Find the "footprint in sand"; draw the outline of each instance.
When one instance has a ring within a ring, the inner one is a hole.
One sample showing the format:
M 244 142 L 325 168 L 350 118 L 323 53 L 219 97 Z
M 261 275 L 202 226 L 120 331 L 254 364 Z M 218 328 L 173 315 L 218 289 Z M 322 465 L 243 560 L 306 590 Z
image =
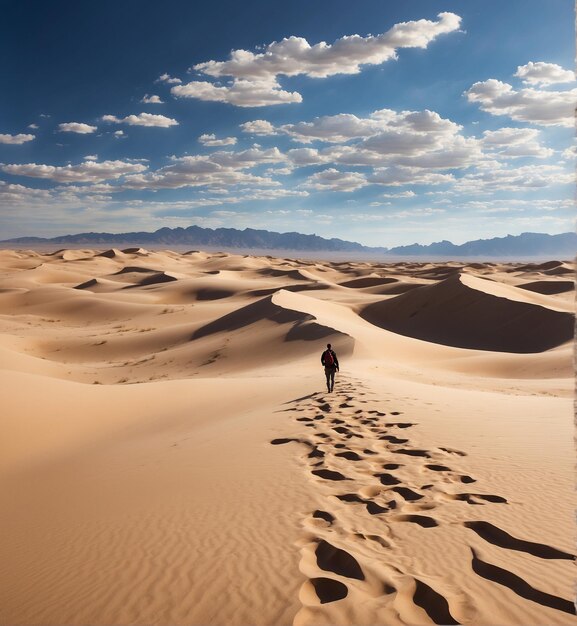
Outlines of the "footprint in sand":
M 466 456 L 466 453 L 455 449 L 447 448 L 443 447 L 439 447 L 438 449 L 446 453 L 461 456 Z
M 321 510 L 315 510 L 312 515 L 313 518 L 323 519 L 324 520 L 330 524 L 331 524 L 335 521 L 335 517 L 329 513 L 325 511 Z
M 363 459 L 359 455 L 354 452 L 350 451 L 344 451 L 346 452 L 342 452 L 335 454 L 335 456 L 344 458 L 351 461 L 360 461 Z
M 343 583 L 336 580 L 324 577 L 315 577 L 304 583 L 299 595 L 303 604 L 308 605 L 312 605 L 316 604 L 315 600 L 321 604 L 331 603 L 346 598 L 348 594 L 348 587 Z
M 326 480 L 335 481 L 339 481 L 350 480 L 338 471 L 334 471 L 326 469 L 321 469 L 317 470 L 313 470 L 312 474 Z
M 391 489 L 400 495 L 407 501 L 414 501 L 422 499 L 424 496 L 415 492 L 411 489 L 406 487 L 394 487 Z
M 360 580 L 365 580 L 365 576 L 358 562 L 351 554 L 332 545 L 325 540 L 321 540 L 316 548 L 315 553 L 318 567 L 323 570 L 327 571 L 349 578 Z
M 378 515 L 386 512 L 390 509 L 386 507 L 383 507 L 374 502 L 370 501 L 366 503 L 366 508 L 369 514 L 374 515 Z
M 447 599 L 423 582 L 415 578 L 416 588 L 413 597 L 413 601 L 425 611 L 434 624 L 453 625 L 460 624 L 452 616 L 449 609 L 449 605 Z
M 379 478 L 381 483 L 386 486 L 397 485 L 401 484 L 401 481 L 394 476 L 390 474 L 386 473 L 382 473 L 384 474 L 380 474 L 374 475 L 378 478 Z
M 410 514 L 400 515 L 394 518 L 393 517 L 393 521 L 398 521 L 414 523 L 424 528 L 430 528 L 435 527 L 439 525 L 437 521 L 433 518 L 426 516 Z
M 396 449 L 392 451 L 397 454 L 409 455 L 410 456 L 420 457 L 431 458 L 430 452 L 426 450 L 414 449 Z
M 449 467 L 441 465 L 433 464 L 426 464 L 425 467 L 431 470 L 439 472 L 450 471 L 452 470 Z

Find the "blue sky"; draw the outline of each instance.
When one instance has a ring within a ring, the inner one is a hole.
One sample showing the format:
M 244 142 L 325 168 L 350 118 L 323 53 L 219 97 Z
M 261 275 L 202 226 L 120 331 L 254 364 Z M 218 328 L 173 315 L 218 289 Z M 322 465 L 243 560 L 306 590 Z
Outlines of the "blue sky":
M 314 0 L 294 0 L 289 3 L 217 0 L 207 3 L 167 0 L 162 3 L 135 0 L 86 2 L 13 0 L 0 2 L 3 18 L 0 24 L 0 239 L 28 235 L 51 236 L 80 232 L 152 231 L 165 226 L 248 227 L 312 233 L 386 247 L 448 239 L 456 243 L 529 231 L 555 233 L 574 230 L 574 111 L 577 93 L 574 70 L 574 10 L 572 0 Z

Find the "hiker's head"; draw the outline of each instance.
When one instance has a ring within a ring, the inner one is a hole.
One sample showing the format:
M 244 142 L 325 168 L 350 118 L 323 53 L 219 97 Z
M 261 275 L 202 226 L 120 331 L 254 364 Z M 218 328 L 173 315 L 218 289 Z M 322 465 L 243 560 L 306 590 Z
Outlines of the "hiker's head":
M 331 345 L 329 342 L 327 345 L 328 350 L 329 349 L 331 349 Z

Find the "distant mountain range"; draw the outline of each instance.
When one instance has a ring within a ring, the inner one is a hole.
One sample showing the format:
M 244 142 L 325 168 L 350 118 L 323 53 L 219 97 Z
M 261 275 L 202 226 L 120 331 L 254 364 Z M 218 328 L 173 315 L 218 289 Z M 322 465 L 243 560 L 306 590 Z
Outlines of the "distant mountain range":
M 574 258 L 577 253 L 577 234 L 572 232 L 554 235 L 539 233 L 524 233 L 520 235 L 476 240 L 457 245 L 445 240 L 428 245 L 415 244 L 390 248 L 364 246 L 358 243 L 336 239 L 327 239 L 314 235 L 307 235 L 294 232 L 280 233 L 265 230 L 222 228 L 213 229 L 191 226 L 187 228 L 162 228 L 154 232 L 134 232 L 117 234 L 105 233 L 82 233 L 51 238 L 23 237 L 2 241 L 1 244 L 36 245 L 40 244 L 109 245 L 175 245 L 220 247 L 224 249 L 242 249 L 349 252 L 380 254 L 388 256 L 481 257 L 510 257 L 549 256 Z
M 508 235 L 504 237 L 474 240 L 458 245 L 445 240 L 424 246 L 419 244 L 391 248 L 387 253 L 403 256 L 479 256 L 486 257 L 549 256 L 574 258 L 577 253 L 577 233 L 571 232 L 554 235 L 527 232 L 517 236 Z

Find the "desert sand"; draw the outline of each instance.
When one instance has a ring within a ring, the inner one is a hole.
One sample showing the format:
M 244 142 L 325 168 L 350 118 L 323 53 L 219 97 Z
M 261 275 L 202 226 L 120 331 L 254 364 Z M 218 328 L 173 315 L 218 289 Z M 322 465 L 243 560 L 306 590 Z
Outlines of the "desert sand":
M 0 624 L 297 624 L 575 624 L 575 516 L 573 408 L 574 267 L 572 262 L 516 263 L 330 262 L 191 251 L 185 254 L 136 248 L 122 250 L 0 251 L 0 382 L 2 390 L 0 474 Z M 333 393 L 327 394 L 319 356 L 330 341 L 341 362 Z

